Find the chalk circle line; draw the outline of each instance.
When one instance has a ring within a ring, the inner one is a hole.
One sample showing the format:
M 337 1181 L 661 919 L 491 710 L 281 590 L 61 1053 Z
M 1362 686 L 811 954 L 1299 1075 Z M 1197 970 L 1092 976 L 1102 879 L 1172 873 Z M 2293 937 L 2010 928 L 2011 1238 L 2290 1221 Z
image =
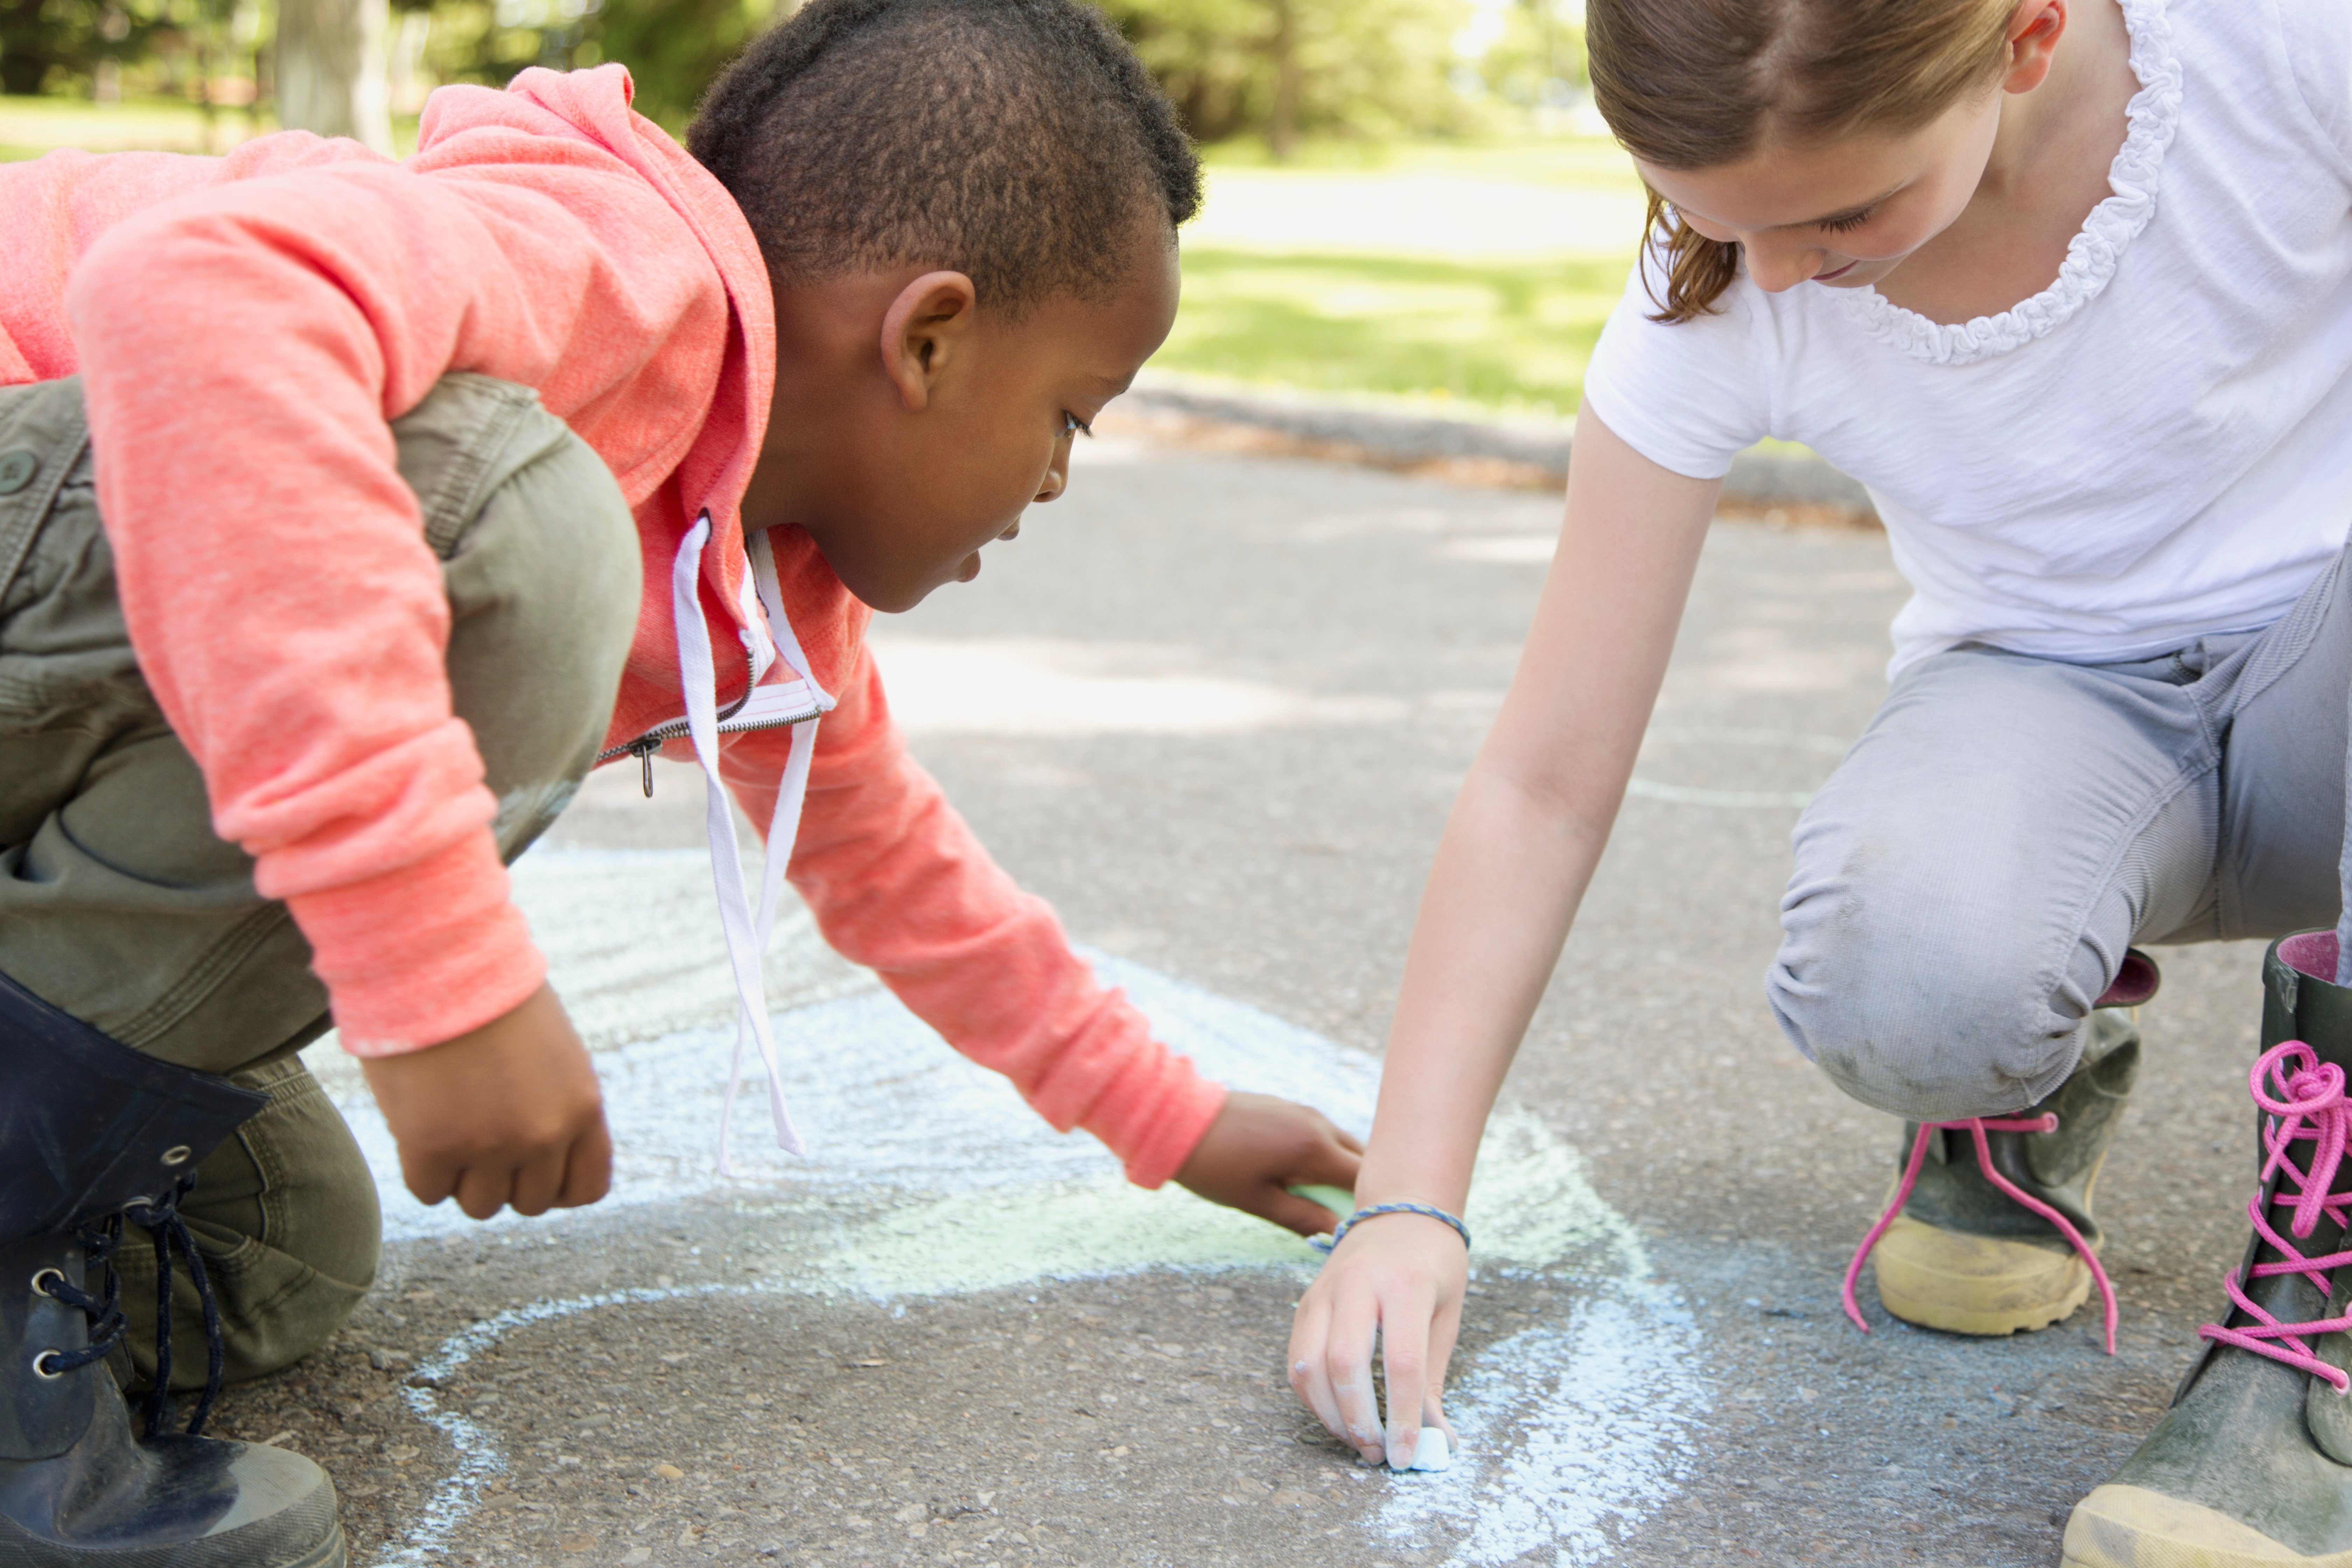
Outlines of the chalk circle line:
M 405 1397 L 417 1416 L 445 1434 L 458 1458 L 405 1534 L 376 1561 L 418 1568 L 440 1552 L 508 1458 L 494 1430 L 443 1405 L 434 1386 L 514 1331 L 589 1311 L 703 1296 L 856 1299 L 880 1303 L 1158 1272 L 1278 1271 L 1305 1283 L 1318 1261 L 1300 1237 L 1174 1187 L 1139 1190 L 1090 1135 L 1055 1132 L 1001 1077 L 962 1058 L 869 978 L 843 982 L 806 920 L 782 922 L 769 963 L 782 994 L 824 997 L 775 1015 L 785 1089 L 810 1146 L 804 1160 L 747 1139 L 730 1178 L 713 1169 L 717 1118 L 732 1038 L 731 992 L 717 964 L 677 929 L 691 892 L 709 905 L 706 852 L 541 848 L 516 863 L 513 884 L 562 994 L 582 994 L 616 1151 L 611 1194 L 568 1224 L 625 1226 L 645 1205 L 725 1194 L 741 1213 L 828 1215 L 756 1284 L 683 1283 L 540 1300 L 494 1314 L 452 1335 L 422 1358 Z M 1572 1300 L 1547 1321 L 1491 1342 L 1456 1373 L 1447 1406 L 1462 1443 L 1448 1469 L 1395 1475 L 1367 1529 L 1397 1542 L 1434 1548 L 1455 1568 L 1489 1568 L 1545 1550 L 1557 1568 L 1600 1564 L 1687 1479 L 1689 1436 L 1713 1403 L 1701 1338 L 1679 1291 L 1655 1281 L 1642 1237 L 1591 1188 L 1581 1155 L 1527 1107 L 1506 1102 L 1489 1124 L 1465 1218 L 1479 1239 L 1473 1277 L 1558 1279 Z M 1357 1133 L 1369 1129 L 1380 1077 L 1377 1059 L 1264 1012 L 1105 952 L 1086 957 L 1151 1019 L 1157 1035 L 1214 1080 L 1307 1102 Z M 315 1047 L 308 1054 L 376 1171 L 388 1244 L 530 1225 L 509 1215 L 478 1226 L 446 1205 L 425 1208 L 402 1184 L 393 1142 L 349 1058 Z M 640 942 L 679 955 L 670 967 L 642 962 L 622 986 L 609 984 L 614 953 L 643 954 Z
M 1670 745 L 1721 745 L 1801 751 L 1843 758 L 1854 743 L 1852 740 L 1808 731 L 1719 726 L 1654 726 L 1644 733 L 1643 750 L 1653 742 Z M 1626 792 L 1629 796 L 1677 805 L 1728 808 L 1802 808 L 1811 803 L 1816 792 L 1809 790 L 1736 790 L 1677 784 L 1643 778 L 1637 774 L 1627 781 Z

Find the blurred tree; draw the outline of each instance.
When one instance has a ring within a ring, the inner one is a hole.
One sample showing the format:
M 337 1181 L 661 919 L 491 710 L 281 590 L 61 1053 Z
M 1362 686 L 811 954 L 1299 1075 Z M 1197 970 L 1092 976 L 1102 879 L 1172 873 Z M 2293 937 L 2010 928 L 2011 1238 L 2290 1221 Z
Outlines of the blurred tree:
M 279 121 L 286 128 L 309 130 L 321 135 L 352 137 L 382 153 L 393 151 L 385 54 L 389 11 L 386 0 L 278 0 L 275 72 Z
M 1320 133 L 1377 138 L 1466 129 L 1474 116 L 1449 79 L 1454 37 L 1469 15 L 1468 0 L 1096 0 L 1175 102 L 1195 139 L 1211 142 L 1246 133 L 1265 136 L 1276 159 L 1291 157 L 1300 135 Z
M 1501 9 L 1475 62 L 1470 66 L 1486 90 L 1519 108 L 1560 110 L 1580 100 L 1589 93 L 1580 5 L 1571 10 L 1559 0 L 1517 0 Z
M 771 15 L 772 0 L 445 0 L 435 7 L 425 62 L 441 79 L 502 83 L 528 65 L 570 69 L 617 59 L 629 67 L 635 87 L 637 110 L 675 131 L 683 128 L 706 86 Z
M 58 79 L 94 79 L 102 62 L 137 58 L 152 47 L 154 34 L 164 25 L 161 16 L 135 15 L 122 5 L 105 0 L 0 0 L 0 91 L 15 94 L 35 94 Z

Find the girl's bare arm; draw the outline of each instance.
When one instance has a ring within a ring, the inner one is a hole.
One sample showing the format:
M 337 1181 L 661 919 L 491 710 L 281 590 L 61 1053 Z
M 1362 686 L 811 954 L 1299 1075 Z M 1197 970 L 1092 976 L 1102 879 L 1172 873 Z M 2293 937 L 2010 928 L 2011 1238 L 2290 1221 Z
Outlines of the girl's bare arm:
M 1512 686 L 1451 813 L 1419 910 L 1387 1055 L 1374 1127 L 1355 1194 L 1360 1205 L 1408 1200 L 1461 1212 L 1482 1131 L 1605 844 L 1667 663 L 1720 482 L 1680 477 L 1644 458 L 1588 412 L 1578 422 L 1560 539 Z M 1410 1463 L 1421 1424 L 1443 1424 L 1439 1395 L 1458 1326 L 1466 1261 L 1459 1237 L 1433 1219 L 1395 1214 L 1353 1228 L 1299 1304 L 1288 1354 L 1294 1388 L 1329 1429 L 1373 1460 L 1384 1447 L 1370 1367 L 1374 1331 L 1380 1330 L 1390 1400 L 1385 1447 L 1392 1464 Z

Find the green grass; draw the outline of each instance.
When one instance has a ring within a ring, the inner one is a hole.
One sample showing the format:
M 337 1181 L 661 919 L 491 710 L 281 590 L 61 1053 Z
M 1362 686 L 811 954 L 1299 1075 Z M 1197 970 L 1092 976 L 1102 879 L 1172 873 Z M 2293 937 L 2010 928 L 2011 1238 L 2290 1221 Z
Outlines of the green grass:
M 190 153 L 224 153 L 245 140 L 277 129 L 274 118 L 229 109 L 217 110 L 208 129 L 201 109 L 184 100 L 163 99 L 100 105 L 79 100 L 44 96 L 0 96 L 0 163 L 31 159 L 65 147 L 100 153 L 148 150 Z M 414 148 L 416 132 L 415 117 L 394 118 L 394 145 L 404 153 Z
M 1287 165 L 1276 165 L 1263 142 L 1244 140 L 1202 148 L 1203 162 L 1211 168 L 1275 168 L 1304 175 L 1332 172 L 1434 174 L 1555 184 L 1620 186 L 1635 183 L 1627 156 L 1612 140 L 1597 137 L 1566 136 L 1504 141 L 1460 140 L 1418 142 L 1317 142 L 1304 146 Z
M 1183 252 L 1184 298 L 1178 322 L 1154 365 L 1175 372 L 1318 391 L 1433 398 L 1481 410 L 1568 414 L 1577 407 L 1591 348 L 1623 285 L 1640 224 L 1640 187 L 1621 149 L 1593 138 L 1513 142 L 1320 146 L 1278 169 L 1250 145 L 1209 149 L 1210 207 Z M 1321 236 L 1320 244 L 1301 244 L 1302 230 Z M 1552 248 L 1529 254 L 1534 239 Z
M 1567 138 L 1516 143 L 1312 144 L 1293 165 L 1274 168 L 1254 144 L 1207 149 L 1213 204 L 1198 242 L 1185 245 L 1183 310 L 1155 365 L 1181 373 L 1314 391 L 1435 399 L 1473 409 L 1565 414 L 1576 408 L 1591 349 L 1621 287 L 1632 249 L 1624 205 L 1637 188 L 1621 151 L 1602 140 Z M 170 100 L 102 106 L 58 98 L 0 98 L 0 160 L 35 157 L 58 147 L 205 151 L 205 122 L 195 107 Z M 1524 255 L 1525 226 L 1495 195 L 1539 204 L 1543 214 L 1591 213 L 1569 228 L 1591 239 L 1558 255 Z M 215 120 L 213 152 L 270 127 L 226 110 Z M 1435 218 L 1425 205 L 1434 183 L 1489 194 Z M 1225 222 L 1214 207 L 1218 172 L 1230 172 Z
M 1567 414 L 1576 406 L 1591 346 L 1620 292 L 1623 263 L 1579 259 L 1532 263 L 1484 263 L 1342 256 L 1263 255 L 1231 249 L 1188 249 L 1183 256 L 1184 300 L 1174 331 L 1153 364 L 1178 372 L 1319 391 L 1412 395 L 1512 411 Z
M 37 157 L 56 149 L 70 147 L 97 152 L 151 150 L 189 153 L 207 152 L 205 119 L 197 107 L 171 100 L 102 105 L 63 98 L 0 96 L 0 161 Z M 216 111 L 210 151 L 222 152 L 257 132 L 274 128 L 266 120 L 258 126 L 242 110 L 223 110 Z

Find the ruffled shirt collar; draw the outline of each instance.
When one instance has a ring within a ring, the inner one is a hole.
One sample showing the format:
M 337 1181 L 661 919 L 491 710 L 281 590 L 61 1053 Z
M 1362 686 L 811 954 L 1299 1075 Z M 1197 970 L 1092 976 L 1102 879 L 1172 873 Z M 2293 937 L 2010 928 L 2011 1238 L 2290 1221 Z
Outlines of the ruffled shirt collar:
M 1958 366 L 2009 352 L 2055 331 L 2080 311 L 2110 283 L 2124 251 L 2153 217 L 2164 160 L 2177 129 L 2182 98 L 2182 78 L 2164 0 L 2120 0 L 2130 41 L 2129 63 L 2141 86 L 2127 105 L 2127 134 L 2110 168 L 2111 195 L 2095 205 L 2073 240 L 2056 279 L 2048 288 L 2002 312 L 1958 324 L 1939 323 L 1891 302 L 1873 288 L 1836 291 L 1836 299 L 1871 338 L 1921 361 Z

